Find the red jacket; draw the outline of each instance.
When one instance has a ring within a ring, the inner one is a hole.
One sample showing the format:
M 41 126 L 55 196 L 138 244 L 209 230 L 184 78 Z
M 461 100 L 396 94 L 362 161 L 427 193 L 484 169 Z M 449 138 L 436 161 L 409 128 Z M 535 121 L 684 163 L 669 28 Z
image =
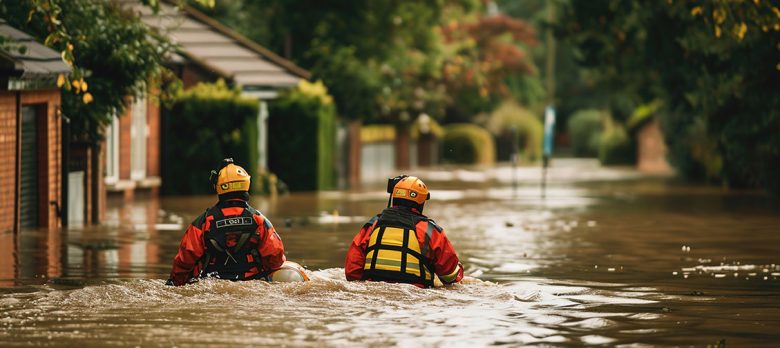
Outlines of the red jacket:
M 182 285 L 199 276 L 200 270 L 203 266 L 200 262 L 206 250 L 204 238 L 204 231 L 209 231 L 214 222 L 214 216 L 207 215 L 208 211 L 193 221 L 188 227 L 182 239 L 178 252 L 173 261 L 173 265 L 170 277 L 174 285 Z M 253 218 L 258 227 L 257 234 L 259 238 L 258 251 L 261 256 L 262 271 L 254 268 L 251 273 L 246 275 L 248 279 L 253 275 L 280 268 L 286 259 L 284 253 L 284 247 L 281 239 L 270 222 L 259 212 L 254 211 Z M 226 216 L 233 216 L 242 214 L 245 208 L 239 207 L 224 207 L 221 212 Z
M 444 284 L 449 284 L 458 282 L 463 278 L 464 272 L 457 255 L 446 235 L 443 229 L 434 224 L 434 228 L 430 238 L 428 250 L 424 256 L 430 260 L 433 265 L 433 272 L 436 273 Z M 379 215 L 377 216 L 364 225 L 359 232 L 354 238 L 347 253 L 345 263 L 345 274 L 347 280 L 361 280 L 363 276 L 363 272 L 366 258 L 366 249 L 368 246 L 372 232 L 377 224 Z M 421 246 L 423 245 L 428 224 L 433 224 L 428 220 L 421 220 L 415 226 L 416 237 Z M 423 284 L 414 284 L 421 287 Z

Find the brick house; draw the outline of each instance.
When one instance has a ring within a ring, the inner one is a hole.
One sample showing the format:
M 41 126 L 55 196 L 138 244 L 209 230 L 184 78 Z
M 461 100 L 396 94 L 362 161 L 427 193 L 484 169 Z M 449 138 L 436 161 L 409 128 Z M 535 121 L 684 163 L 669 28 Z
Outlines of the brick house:
M 63 118 L 60 112 L 60 90 L 56 86 L 57 75 L 70 73 L 70 67 L 62 61 L 59 53 L 38 43 L 30 36 L 8 25 L 0 18 L 0 36 L 5 37 L 5 45 L 0 48 L 0 217 L 0 235 L 12 231 L 14 235 L 24 228 L 44 228 L 55 230 L 62 225 L 62 213 L 64 209 L 67 183 L 63 176 L 64 162 L 62 156 L 63 142 L 67 143 L 67 137 L 63 136 Z

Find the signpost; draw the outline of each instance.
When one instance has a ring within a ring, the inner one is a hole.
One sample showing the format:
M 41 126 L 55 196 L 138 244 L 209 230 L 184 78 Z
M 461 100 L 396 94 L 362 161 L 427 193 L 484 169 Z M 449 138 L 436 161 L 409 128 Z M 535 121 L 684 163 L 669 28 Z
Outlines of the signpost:
M 555 109 L 550 105 L 545 108 L 544 127 L 543 150 L 543 158 L 542 179 L 541 188 L 542 186 L 541 194 L 542 198 L 545 198 L 546 192 L 546 179 L 547 169 L 553 149 L 555 118 Z

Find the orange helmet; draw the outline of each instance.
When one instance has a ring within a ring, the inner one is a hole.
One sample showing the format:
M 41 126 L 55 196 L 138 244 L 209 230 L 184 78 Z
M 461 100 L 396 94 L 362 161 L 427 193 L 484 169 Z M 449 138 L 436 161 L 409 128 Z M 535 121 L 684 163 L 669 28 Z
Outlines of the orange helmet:
M 426 200 L 430 199 L 430 194 L 426 184 L 417 177 L 403 175 L 388 180 L 388 193 L 391 193 L 391 200 L 401 199 L 411 201 L 420 206 L 424 205 Z
M 251 178 L 247 172 L 240 166 L 234 164 L 232 158 L 227 158 L 223 160 L 223 167 L 218 172 L 213 170 L 212 169 L 210 179 L 218 195 L 232 192 L 245 191 L 249 191 Z

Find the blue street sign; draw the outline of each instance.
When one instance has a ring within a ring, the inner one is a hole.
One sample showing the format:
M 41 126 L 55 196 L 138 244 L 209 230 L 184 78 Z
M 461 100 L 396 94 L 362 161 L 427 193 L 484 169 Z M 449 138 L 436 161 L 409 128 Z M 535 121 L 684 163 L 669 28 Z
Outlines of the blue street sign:
M 555 109 L 551 106 L 547 106 L 545 110 L 544 125 L 543 156 L 547 157 L 551 156 L 553 149 L 554 132 L 555 120 Z

